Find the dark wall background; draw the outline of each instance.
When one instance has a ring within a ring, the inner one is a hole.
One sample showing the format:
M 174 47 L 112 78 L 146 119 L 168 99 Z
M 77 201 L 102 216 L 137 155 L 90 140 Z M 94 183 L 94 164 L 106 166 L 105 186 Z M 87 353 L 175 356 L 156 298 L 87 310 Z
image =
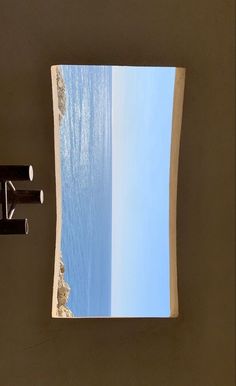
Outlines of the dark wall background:
M 1 268 L 0 289 L 1 294 L 0 317 L 0 384 L 4 386 L 72 386 L 76 385 L 129 386 L 234 386 L 234 137 L 234 6 L 232 0 L 153 0 L 48 1 L 0 0 L 0 120 L 0 163 L 10 164 L 33 163 L 36 176 L 30 186 L 45 189 L 45 206 L 19 209 L 18 216 L 28 215 L 30 226 L 30 236 L 0 237 Z M 55 230 L 55 200 L 52 105 L 50 73 L 50 65 L 59 63 L 98 63 L 167 65 L 186 66 L 187 70 L 180 159 L 178 197 L 178 265 L 180 317 L 174 320 L 155 319 L 123 320 L 59 320 L 50 318 L 53 275 Z

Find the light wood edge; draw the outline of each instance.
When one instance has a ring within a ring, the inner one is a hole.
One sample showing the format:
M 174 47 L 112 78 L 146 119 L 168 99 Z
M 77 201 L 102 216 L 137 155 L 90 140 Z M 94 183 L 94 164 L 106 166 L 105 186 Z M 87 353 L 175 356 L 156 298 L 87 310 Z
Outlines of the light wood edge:
M 172 125 L 171 147 L 170 164 L 170 186 L 169 203 L 170 207 L 169 214 L 169 226 L 170 266 L 170 317 L 177 317 L 179 313 L 178 296 L 177 267 L 177 239 L 176 235 L 177 209 L 177 195 L 178 173 L 179 153 L 182 118 L 185 78 L 185 68 L 176 68 L 175 78 L 173 110 Z
M 56 232 L 55 247 L 54 270 L 53 286 L 52 301 L 52 308 L 51 317 L 58 317 L 57 312 L 57 299 L 58 281 L 60 265 L 61 241 L 62 215 L 61 204 L 62 206 L 61 181 L 61 172 L 60 167 L 61 163 L 60 158 L 60 143 L 59 120 L 58 98 L 57 81 L 57 70 L 58 66 L 52 66 L 51 69 L 52 93 L 53 101 L 53 108 L 54 130 L 54 144 L 55 166 L 55 174 L 56 196 Z

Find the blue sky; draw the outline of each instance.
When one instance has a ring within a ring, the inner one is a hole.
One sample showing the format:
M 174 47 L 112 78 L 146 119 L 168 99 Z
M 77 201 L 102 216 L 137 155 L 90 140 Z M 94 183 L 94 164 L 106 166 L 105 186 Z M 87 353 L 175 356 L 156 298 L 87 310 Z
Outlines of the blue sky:
M 175 68 L 147 67 L 118 67 L 114 66 L 112 70 L 112 217 L 112 303 L 111 308 L 113 316 L 170 316 L 169 268 L 169 175 L 173 98 L 175 74 Z

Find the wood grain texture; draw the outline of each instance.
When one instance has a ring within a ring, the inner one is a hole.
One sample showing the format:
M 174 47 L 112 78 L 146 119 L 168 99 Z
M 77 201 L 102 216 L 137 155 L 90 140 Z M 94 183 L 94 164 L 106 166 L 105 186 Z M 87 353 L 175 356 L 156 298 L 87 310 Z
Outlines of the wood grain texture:
M 171 316 L 175 317 L 179 315 L 178 298 L 177 273 L 177 197 L 178 176 L 179 154 L 182 120 L 185 78 L 185 68 L 177 68 L 176 70 L 174 92 L 173 111 L 171 144 L 170 165 L 170 173 L 169 214 L 169 234 L 170 256 L 170 304 Z

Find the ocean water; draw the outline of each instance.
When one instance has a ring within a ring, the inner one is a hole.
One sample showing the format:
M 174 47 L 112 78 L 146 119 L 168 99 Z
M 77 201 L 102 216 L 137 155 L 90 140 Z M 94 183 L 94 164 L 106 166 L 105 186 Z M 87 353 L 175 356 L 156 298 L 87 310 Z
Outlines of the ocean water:
M 112 126 L 112 66 L 68 66 L 64 65 L 60 67 L 66 85 L 66 111 L 60 127 L 62 190 L 62 254 L 65 265 L 65 279 L 69 284 L 71 289 L 68 306 L 76 316 L 109 316 L 111 312 L 111 248 L 112 214 L 112 144 L 111 140 Z

